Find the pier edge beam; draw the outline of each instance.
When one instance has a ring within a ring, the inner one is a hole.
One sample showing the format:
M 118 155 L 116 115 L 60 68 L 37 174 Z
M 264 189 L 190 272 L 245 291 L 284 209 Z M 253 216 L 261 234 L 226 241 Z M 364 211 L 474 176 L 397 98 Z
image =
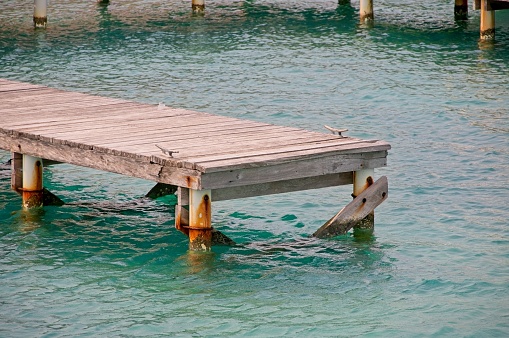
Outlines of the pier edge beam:
M 455 0 L 454 12 L 455 20 L 467 20 L 468 18 L 468 0 Z
M 203 14 L 205 10 L 205 0 L 192 0 L 192 13 L 195 14 Z
M 47 0 L 34 0 L 34 14 L 33 16 L 34 28 L 46 28 L 47 22 Z
M 21 190 L 22 194 L 22 200 L 23 208 L 26 209 L 38 208 L 43 206 L 43 162 L 41 158 L 31 156 L 24 153 L 22 163 L 22 176 L 23 181 Z
M 489 0 L 481 0 L 480 27 L 480 40 L 490 40 L 494 39 L 495 35 L 495 11 L 491 7 Z
M 353 192 L 352 196 L 355 198 L 357 196 L 374 183 L 374 169 L 362 169 L 354 172 L 353 179 Z M 353 233 L 355 237 L 363 238 L 364 237 L 371 237 L 374 231 L 374 211 L 367 216 L 356 224 L 354 225 L 353 229 Z
M 193 251 L 210 251 L 212 243 L 212 233 L 211 218 L 212 214 L 211 201 L 212 203 L 211 194 L 211 190 L 199 190 L 189 189 L 189 249 Z
M 372 24 L 374 21 L 373 4 L 373 0 L 360 0 L 360 20 L 361 24 Z

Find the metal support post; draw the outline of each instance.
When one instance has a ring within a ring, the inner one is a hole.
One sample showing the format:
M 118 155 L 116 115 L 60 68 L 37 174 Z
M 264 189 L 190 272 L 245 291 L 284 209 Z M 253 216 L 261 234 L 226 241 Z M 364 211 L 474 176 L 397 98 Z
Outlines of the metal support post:
M 353 195 L 354 199 L 357 196 L 374 183 L 374 169 L 365 169 L 354 172 L 353 179 Z M 355 225 L 354 226 L 354 236 L 358 236 L 363 237 L 372 235 L 374 231 L 374 211 L 373 211 Z
M 192 0 L 192 12 L 195 14 L 203 14 L 205 9 L 205 0 Z
M 211 218 L 212 214 L 211 203 L 211 190 L 199 190 L 189 189 L 189 238 L 190 242 L 189 246 L 190 250 L 197 251 L 210 251 L 212 242 L 212 233 Z
M 43 206 L 43 163 L 41 158 L 39 158 L 27 155 L 23 155 L 23 181 L 21 190 L 22 194 L 23 209 L 29 209 Z
M 372 23 L 374 20 L 373 7 L 373 0 L 360 0 L 360 20 L 361 24 L 365 24 Z
M 489 0 L 481 0 L 481 4 L 480 27 L 480 40 L 490 40 L 494 39 L 495 35 L 495 11 L 491 7 Z
M 35 28 L 45 28 L 47 24 L 47 0 L 34 0 L 34 14 L 33 19 Z

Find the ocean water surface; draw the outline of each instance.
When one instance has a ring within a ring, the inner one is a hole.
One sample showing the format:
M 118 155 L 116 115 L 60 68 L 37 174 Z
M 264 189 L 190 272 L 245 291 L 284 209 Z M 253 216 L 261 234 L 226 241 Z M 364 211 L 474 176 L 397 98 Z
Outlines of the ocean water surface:
M 236 247 L 216 247 L 210 255 L 187 252 L 187 239 L 174 229 L 174 197 L 150 200 L 143 197 L 154 183 L 65 164 L 45 168 L 45 186 L 68 203 L 63 206 L 22 212 L 20 197 L 10 190 L 10 167 L 0 166 L 0 337 L 13 337 L 298 336 L 508 337 L 509 331 L 509 11 L 496 12 L 496 41 L 479 43 L 479 12 L 471 11 L 468 22 L 454 22 L 453 1 L 375 0 L 375 27 L 368 28 L 358 25 L 358 0 L 347 6 L 332 1 L 262 0 L 243 1 L 225 0 L 207 2 L 205 16 L 191 16 L 189 1 L 111 0 L 109 7 L 99 6 L 93 1 L 50 1 L 47 30 L 32 29 L 33 2 L 9 0 L 0 2 L 0 77 L 87 93 L 194 110 L 319 131 L 325 124 L 349 129 L 349 136 L 385 140 L 392 144 L 387 167 L 375 171 L 389 178 L 389 199 L 377 209 L 375 237 L 361 242 L 350 235 L 326 241 L 308 237 L 350 200 L 351 187 L 340 187 L 214 203 L 213 225 L 238 242 Z M 9 160 L 11 154 L 0 150 L 0 164 Z

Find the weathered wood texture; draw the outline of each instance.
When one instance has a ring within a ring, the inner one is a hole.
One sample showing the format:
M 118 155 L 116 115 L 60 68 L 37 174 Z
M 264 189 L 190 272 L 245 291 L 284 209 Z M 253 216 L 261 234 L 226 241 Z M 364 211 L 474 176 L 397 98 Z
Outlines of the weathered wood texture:
M 242 195 L 241 191 L 234 188 L 249 186 L 249 195 L 253 196 L 270 191 L 272 182 L 280 182 L 276 187 L 282 192 L 307 188 L 316 181 L 317 187 L 336 185 L 345 181 L 332 175 L 368 168 L 385 166 L 389 144 L 383 141 L 358 139 L 291 128 L 157 105 L 144 104 L 55 89 L 26 83 L 0 79 L 0 149 L 103 170 L 193 189 L 225 189 L 218 196 L 222 199 Z M 158 146 L 177 152 L 171 157 L 163 154 Z M 290 187 L 286 190 L 281 182 L 288 182 Z
M 356 198 L 341 210 L 332 218 L 328 221 L 313 234 L 313 237 L 324 238 L 336 236 L 344 234 L 350 230 L 356 223 L 360 221 L 373 211 L 375 208 L 388 198 L 388 181 L 386 176 L 383 176 L 357 196 Z

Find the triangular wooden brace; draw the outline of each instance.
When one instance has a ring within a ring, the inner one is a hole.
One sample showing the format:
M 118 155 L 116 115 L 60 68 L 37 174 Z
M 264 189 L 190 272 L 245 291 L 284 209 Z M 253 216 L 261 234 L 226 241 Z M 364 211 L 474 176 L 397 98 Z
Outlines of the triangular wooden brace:
M 156 199 L 163 196 L 175 194 L 178 188 L 177 186 L 162 183 L 158 183 L 144 196 L 152 199 Z
M 46 206 L 63 206 L 65 203 L 58 197 L 45 188 L 43 188 L 43 205 Z
M 314 237 L 323 238 L 331 237 L 345 234 L 358 222 L 364 218 L 369 214 L 388 197 L 388 181 L 386 176 L 382 176 L 373 184 L 366 189 L 351 202 L 341 210 L 332 218 L 328 221 L 313 234 Z

